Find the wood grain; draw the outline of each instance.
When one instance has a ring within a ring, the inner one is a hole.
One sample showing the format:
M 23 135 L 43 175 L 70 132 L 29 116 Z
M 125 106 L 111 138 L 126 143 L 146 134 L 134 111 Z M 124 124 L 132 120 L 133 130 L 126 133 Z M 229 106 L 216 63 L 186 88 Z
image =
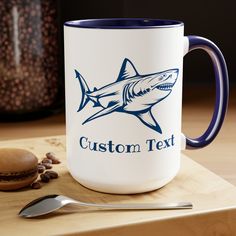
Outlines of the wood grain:
M 37 190 L 26 189 L 13 192 L 0 192 L 0 231 L 1 235 L 27 235 L 27 233 L 35 235 L 128 235 L 158 235 L 179 235 L 202 235 L 206 236 L 211 235 L 235 235 L 236 229 L 236 188 L 232 185 L 200 165 L 183 155 L 181 169 L 176 178 L 168 185 L 158 190 L 149 193 L 133 195 L 114 195 L 95 192 L 82 186 L 71 177 L 66 168 L 65 145 L 65 136 L 58 136 L 56 137 L 37 138 L 31 139 L 5 141 L 0 143 L 0 147 L 13 147 L 25 148 L 33 152 L 41 159 L 47 151 L 53 151 L 63 162 L 59 165 L 55 165 L 54 169 L 58 171 L 60 176 L 58 179 L 52 181 L 41 189 Z M 70 212 L 71 208 L 63 209 L 51 215 L 35 219 L 24 219 L 17 216 L 17 214 L 24 205 L 35 198 L 39 197 L 47 194 L 61 194 L 69 196 L 79 200 L 95 202 L 115 202 L 119 203 L 142 202 L 159 202 L 182 201 L 190 201 L 194 204 L 194 208 L 189 210 L 137 211 L 115 211 L 109 210 L 105 211 L 89 209 L 80 209 L 77 211 Z

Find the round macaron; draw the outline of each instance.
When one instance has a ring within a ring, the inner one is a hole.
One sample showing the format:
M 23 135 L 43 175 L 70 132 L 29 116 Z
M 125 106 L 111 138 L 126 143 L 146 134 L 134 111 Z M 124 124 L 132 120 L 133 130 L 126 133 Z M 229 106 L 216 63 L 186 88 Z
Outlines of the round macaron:
M 0 190 L 14 190 L 19 189 L 25 187 L 29 185 L 37 179 L 38 173 L 37 164 L 38 166 L 38 160 L 36 156 L 32 153 L 28 151 L 23 149 L 9 148 L 1 148 L 0 151 Z

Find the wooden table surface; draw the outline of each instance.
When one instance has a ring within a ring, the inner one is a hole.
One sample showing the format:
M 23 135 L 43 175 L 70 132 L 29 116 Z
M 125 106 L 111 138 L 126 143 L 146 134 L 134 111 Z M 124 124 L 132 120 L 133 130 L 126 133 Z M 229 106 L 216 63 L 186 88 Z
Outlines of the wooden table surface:
M 191 162 L 187 159 L 183 159 L 182 170 L 184 169 L 176 179 L 172 182 L 173 186 L 179 186 L 176 181 L 182 178 L 181 183 L 185 181 L 190 181 L 190 187 L 193 194 L 188 194 L 188 199 L 194 203 L 195 207 L 191 213 L 193 217 L 178 217 L 171 221 L 163 221 L 160 217 L 166 217 L 164 212 L 144 212 L 140 215 L 130 212 L 110 214 L 106 213 L 105 217 L 99 212 L 90 214 L 79 216 L 84 219 L 78 222 L 86 222 L 78 226 L 73 215 L 59 216 L 64 223 L 57 227 L 58 222 L 58 218 L 53 218 L 46 221 L 34 221 L 31 225 L 33 234 L 46 235 L 47 229 L 43 229 L 47 221 L 52 234 L 63 233 L 70 231 L 63 231 L 65 224 L 70 224 L 80 230 L 82 234 L 89 228 L 92 221 L 94 233 L 89 235 L 103 235 L 107 228 L 107 235 L 145 235 L 155 235 L 155 232 L 166 232 L 163 235 L 180 235 L 219 235 L 236 235 L 235 231 L 236 207 L 236 189 L 226 182 L 201 167 Z M 235 91 L 232 91 L 233 96 L 231 96 L 228 113 L 221 131 L 214 142 L 207 147 L 200 150 L 184 151 L 186 155 L 236 186 L 236 108 Z M 0 141 L 9 140 L 8 142 L 1 142 L 0 145 L 16 145 L 16 141 L 10 141 L 17 139 L 48 136 L 61 135 L 65 134 L 65 124 L 64 113 L 46 118 L 29 122 L 7 123 L 0 123 Z M 199 136 L 206 129 L 212 114 L 214 103 L 214 94 L 208 93 L 203 89 L 196 88 L 185 93 L 185 99 L 183 105 L 183 132 L 191 137 Z M 14 205 L 13 209 L 9 204 L 1 205 L 2 209 L 7 214 L 2 214 L 4 217 L 0 220 L 3 224 L 3 235 L 22 235 L 19 233 L 29 228 L 28 221 L 18 224 L 21 219 L 17 218 L 16 212 L 19 207 L 33 198 L 29 195 L 25 195 L 19 191 L 17 196 L 9 195 L 7 198 L 7 193 L 1 193 L 2 202 L 8 199 L 10 204 Z M 202 214 L 202 206 L 209 208 L 213 204 L 209 214 Z M 196 177 L 194 182 L 185 177 L 187 172 L 189 176 Z M 59 185 L 62 194 L 67 194 L 67 188 L 63 188 Z M 41 153 L 46 144 L 42 143 L 41 147 L 36 150 Z M 187 188 L 179 187 L 177 194 L 181 193 Z M 12 227 L 4 227 L 11 224 L 16 225 L 17 231 Z M 161 190 L 172 189 L 171 184 Z M 13 202 L 14 197 L 19 197 L 20 201 Z M 55 181 L 55 185 L 48 185 L 48 188 L 58 186 Z M 108 200 L 114 197 L 118 198 L 121 196 L 108 196 Z M 41 194 L 40 192 L 35 192 L 35 197 Z M 38 233 L 38 228 L 42 228 L 42 232 Z M 19 141 L 20 146 L 25 141 Z M 46 186 L 42 191 L 48 191 Z M 220 205 L 221 211 L 216 210 Z M 121 227 L 112 229 L 116 225 Z M 99 228 L 104 227 L 100 233 Z M 89 191 L 80 187 L 83 191 Z M 169 193 L 162 196 L 170 196 Z M 125 222 L 128 218 L 131 222 Z M 221 207 L 220 204 L 227 204 Z M 178 212 L 180 215 L 185 212 Z M 37 140 L 37 145 L 41 144 Z M 198 196 L 193 191 L 197 191 Z M 199 199 L 203 199 L 202 204 Z M 61 152 L 62 156 L 66 156 Z M 168 230 L 169 234 L 165 234 Z M 69 178 L 68 172 L 66 175 Z M 158 193 L 155 198 L 159 196 Z
M 214 142 L 205 148 L 198 150 L 185 151 L 184 153 L 188 156 L 233 184 L 236 185 L 236 87 L 230 90 L 230 99 L 228 112 L 225 121 L 221 130 Z M 191 137 L 195 137 L 201 134 L 207 127 L 212 115 L 214 104 L 214 91 L 204 88 L 195 86 L 195 87 L 186 89 L 184 92 L 183 109 L 183 133 L 184 133 Z M 65 134 L 65 121 L 64 114 L 59 114 L 57 115 L 38 120 L 25 122 L 13 123 L 0 123 L 0 140 L 18 139 L 25 138 L 59 135 Z
M 141 236 L 145 235 L 152 236 L 158 235 L 171 236 L 210 236 L 215 235 L 236 236 L 236 188 L 225 180 L 183 155 L 181 158 L 181 167 L 179 172 L 175 178 L 166 186 L 158 190 L 140 194 L 130 195 L 120 195 L 100 193 L 86 188 L 81 185 L 72 178 L 66 167 L 66 159 L 65 136 L 48 137 L 28 139 L 12 140 L 0 142 L 0 147 L 10 147 L 23 148 L 31 151 L 41 160 L 45 154 L 49 150 L 55 153 L 57 157 L 61 160 L 61 164 L 53 166 L 53 170 L 59 174 L 59 178 L 51 181 L 43 185 L 41 189 L 35 190 L 28 188 L 12 192 L 7 192 L 0 191 L 0 235 L 9 236 L 27 235 L 27 231 L 35 236 L 54 235 L 109 236 Z M 193 209 L 171 210 L 141 210 L 133 211 L 122 210 L 118 211 L 114 210 L 99 210 L 95 208 L 75 208 L 67 206 L 51 214 L 32 219 L 23 218 L 18 216 L 19 210 L 30 201 L 48 194 L 59 194 L 71 197 L 81 201 L 99 203 L 146 203 L 190 201 L 193 205 Z

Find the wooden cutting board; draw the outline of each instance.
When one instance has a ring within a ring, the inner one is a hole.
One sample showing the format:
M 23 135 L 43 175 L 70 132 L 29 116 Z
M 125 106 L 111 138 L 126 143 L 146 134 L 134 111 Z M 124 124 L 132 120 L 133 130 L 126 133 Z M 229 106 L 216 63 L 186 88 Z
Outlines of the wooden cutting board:
M 180 172 L 174 180 L 166 186 L 158 190 L 149 193 L 133 195 L 115 195 L 100 193 L 90 190 L 82 186 L 73 179 L 68 172 L 66 166 L 65 141 L 65 136 L 59 136 L 55 137 L 50 137 L 0 142 L 0 147 L 16 147 L 28 149 L 37 155 L 40 159 L 44 157 L 45 153 L 50 151 L 55 152 L 57 156 L 63 162 L 59 165 L 54 165 L 53 169 L 59 172 L 60 177 L 47 184 L 38 190 L 33 190 L 28 188 L 12 192 L 0 192 L 0 235 L 41 235 L 120 235 L 163 235 L 167 236 L 172 235 L 179 236 L 192 235 L 226 235 L 228 236 L 235 235 L 236 229 L 236 188 L 224 180 L 198 164 L 183 155 Z M 68 208 L 57 212 L 47 216 L 34 219 L 26 219 L 18 217 L 17 212 L 27 203 L 35 198 L 42 196 L 48 194 L 62 194 L 80 200 L 95 202 L 123 203 L 152 202 L 192 201 L 194 208 L 190 210 L 167 210 L 159 211 L 155 210 L 131 211 L 117 211 L 109 210 L 105 211 L 88 209 L 70 212 Z

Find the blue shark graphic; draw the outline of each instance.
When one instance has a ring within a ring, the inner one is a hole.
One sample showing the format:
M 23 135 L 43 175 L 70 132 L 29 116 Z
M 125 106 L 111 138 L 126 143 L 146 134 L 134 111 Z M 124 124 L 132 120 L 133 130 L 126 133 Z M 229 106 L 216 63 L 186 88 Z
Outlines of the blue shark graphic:
M 123 62 L 117 80 L 114 82 L 104 86 L 99 89 L 95 88 L 91 91 L 82 75 L 76 70 L 75 71 L 81 87 L 82 93 L 82 98 L 78 112 L 82 110 L 90 100 L 94 105 L 94 107 L 101 107 L 102 109 L 85 120 L 83 124 L 98 118 L 109 114 L 113 112 L 122 112 L 136 116 L 145 125 L 161 134 L 162 132 L 161 128 L 154 117 L 151 110 L 153 106 L 169 96 L 177 79 L 179 70 L 177 69 L 172 69 L 152 74 L 140 75 L 131 61 L 126 58 Z

